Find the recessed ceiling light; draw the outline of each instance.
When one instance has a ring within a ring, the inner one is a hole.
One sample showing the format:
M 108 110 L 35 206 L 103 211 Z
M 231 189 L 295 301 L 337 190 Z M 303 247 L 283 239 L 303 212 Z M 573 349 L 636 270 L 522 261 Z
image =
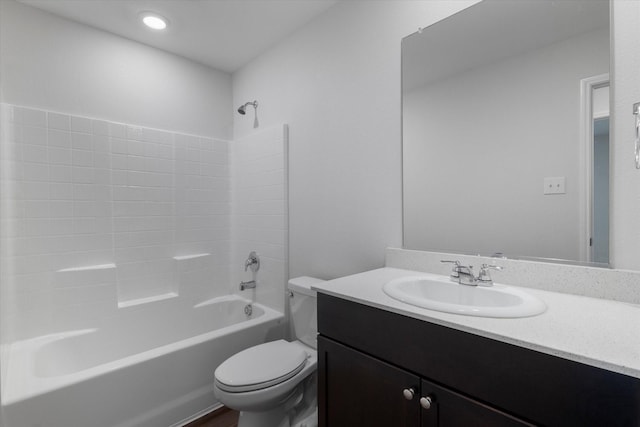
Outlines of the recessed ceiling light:
M 150 28 L 156 30 L 164 30 L 167 26 L 167 19 L 157 14 L 145 12 L 141 14 L 142 20 L 145 25 Z

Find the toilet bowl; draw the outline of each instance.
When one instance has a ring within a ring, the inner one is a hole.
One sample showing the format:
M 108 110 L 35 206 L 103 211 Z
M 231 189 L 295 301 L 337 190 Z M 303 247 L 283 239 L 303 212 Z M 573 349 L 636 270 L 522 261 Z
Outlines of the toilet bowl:
M 315 427 L 317 423 L 317 407 L 316 374 L 317 360 L 316 345 L 317 325 L 315 293 L 310 287 L 322 280 L 306 277 L 289 280 L 288 286 L 290 299 L 289 310 L 295 341 L 278 340 L 251 347 L 232 356 L 220 365 L 215 371 L 214 392 L 221 403 L 240 412 L 238 427 Z

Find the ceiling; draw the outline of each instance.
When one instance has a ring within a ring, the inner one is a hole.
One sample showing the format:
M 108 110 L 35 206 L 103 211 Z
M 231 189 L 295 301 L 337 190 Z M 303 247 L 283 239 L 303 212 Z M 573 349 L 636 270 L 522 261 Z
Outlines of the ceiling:
M 18 0 L 22 3 L 39 8 L 54 14 L 186 57 L 214 68 L 231 73 L 238 69 L 306 24 L 335 4 L 339 0 L 54 0 Z M 139 14 L 146 11 L 160 14 L 169 20 L 168 28 L 161 32 L 148 29 L 140 22 Z
M 596 29 L 609 28 L 609 0 L 571 0 L 555 1 L 523 0 L 517 1 L 485 0 L 405 38 L 402 45 L 403 77 L 403 91 L 408 92 L 437 80 L 506 59 L 512 56 L 553 44 Z

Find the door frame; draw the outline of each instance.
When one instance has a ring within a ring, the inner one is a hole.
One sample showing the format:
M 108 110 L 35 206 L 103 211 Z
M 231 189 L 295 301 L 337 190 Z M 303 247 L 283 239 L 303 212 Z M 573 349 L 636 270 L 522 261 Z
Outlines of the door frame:
M 582 262 L 591 262 L 593 258 L 592 249 L 590 242 L 593 232 L 593 143 L 594 133 L 593 122 L 594 118 L 593 111 L 593 91 L 598 88 L 610 86 L 609 73 L 605 73 L 580 80 L 580 125 L 579 164 L 582 170 L 579 182 L 579 202 L 580 206 L 579 213 L 579 257 Z

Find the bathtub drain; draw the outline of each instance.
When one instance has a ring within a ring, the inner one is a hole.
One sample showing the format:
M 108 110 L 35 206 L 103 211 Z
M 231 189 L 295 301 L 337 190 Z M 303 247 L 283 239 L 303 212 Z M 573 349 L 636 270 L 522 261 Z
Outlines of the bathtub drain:
M 251 316 L 252 314 L 253 309 L 251 304 L 247 304 L 244 308 L 244 312 L 247 316 Z

